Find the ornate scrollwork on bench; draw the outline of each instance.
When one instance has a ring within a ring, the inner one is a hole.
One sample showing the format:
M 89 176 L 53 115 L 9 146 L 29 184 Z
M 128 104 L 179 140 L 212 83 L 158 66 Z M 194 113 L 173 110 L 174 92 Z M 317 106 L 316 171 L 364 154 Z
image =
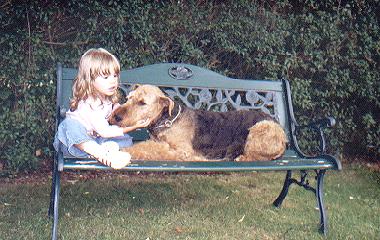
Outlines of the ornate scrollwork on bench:
M 175 100 L 179 100 L 188 107 L 196 109 L 202 109 L 210 111 L 219 111 L 224 112 L 232 110 L 253 109 L 257 109 L 269 114 L 273 117 L 278 120 L 277 103 L 276 95 L 272 92 L 259 91 L 253 90 L 243 91 L 239 90 L 199 88 L 169 87 L 160 87 L 169 97 Z M 124 84 L 121 87 L 127 95 L 131 90 L 131 85 Z

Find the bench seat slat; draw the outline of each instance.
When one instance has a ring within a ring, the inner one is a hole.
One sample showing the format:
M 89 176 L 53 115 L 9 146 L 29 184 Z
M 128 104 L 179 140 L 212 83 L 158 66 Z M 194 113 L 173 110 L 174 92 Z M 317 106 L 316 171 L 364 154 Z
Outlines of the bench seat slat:
M 231 172 L 254 171 L 266 171 L 303 170 L 326 169 L 338 169 L 339 167 L 333 160 L 322 158 L 305 159 L 301 158 L 296 159 L 292 158 L 287 159 L 283 158 L 279 160 L 269 161 L 239 162 L 215 161 L 202 162 L 188 161 L 151 161 L 135 160 L 121 170 L 135 171 L 162 172 L 160 171 L 176 172 L 180 171 L 187 172 L 193 171 L 198 172 L 226 171 Z M 111 170 L 112 168 L 102 165 L 97 160 L 81 159 L 64 159 L 64 169 L 81 170 Z

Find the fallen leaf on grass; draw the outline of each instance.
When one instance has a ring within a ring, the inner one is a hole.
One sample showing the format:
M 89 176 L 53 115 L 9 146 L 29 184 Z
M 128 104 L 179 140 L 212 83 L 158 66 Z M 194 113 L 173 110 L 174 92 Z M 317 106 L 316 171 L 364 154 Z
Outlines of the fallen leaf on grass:
M 35 151 L 35 156 L 38 157 L 42 155 L 42 151 L 43 150 L 39 149 Z
M 183 233 L 184 231 L 181 227 L 177 226 L 175 229 L 176 233 Z
M 67 182 L 73 184 L 73 185 L 77 182 L 79 181 L 77 180 L 67 180 Z
M 139 208 L 138 210 L 141 215 L 144 215 L 144 209 L 143 208 Z
M 245 216 L 244 214 L 243 217 L 239 220 L 237 221 L 240 223 L 244 220 Z

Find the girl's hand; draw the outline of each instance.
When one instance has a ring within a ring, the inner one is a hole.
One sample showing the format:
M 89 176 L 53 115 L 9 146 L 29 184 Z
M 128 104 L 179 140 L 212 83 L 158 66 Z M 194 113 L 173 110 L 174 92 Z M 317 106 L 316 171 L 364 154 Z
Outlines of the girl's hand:
M 115 111 L 116 110 L 122 105 L 118 103 L 116 103 L 112 105 L 112 112 L 105 118 L 108 120 L 110 120 L 110 118 Z
M 144 128 L 149 126 L 151 122 L 152 121 L 148 118 L 149 119 L 139 120 L 134 127 L 139 128 Z
M 151 120 L 149 119 L 143 119 L 145 120 L 141 120 L 137 122 L 134 126 L 123 127 L 123 133 L 127 133 L 131 131 L 133 131 L 139 128 L 143 128 L 147 127 L 151 124 Z

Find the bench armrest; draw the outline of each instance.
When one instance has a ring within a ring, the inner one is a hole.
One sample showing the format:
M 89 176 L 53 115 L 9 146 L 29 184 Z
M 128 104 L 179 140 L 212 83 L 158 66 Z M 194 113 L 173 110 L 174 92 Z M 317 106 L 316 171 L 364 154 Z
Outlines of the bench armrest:
M 327 117 L 325 118 L 319 119 L 309 123 L 310 124 L 304 125 L 295 125 L 296 131 L 299 131 L 306 128 L 311 129 L 318 132 L 319 134 L 319 140 L 320 144 L 319 149 L 320 150 L 319 154 L 321 155 L 326 154 L 326 143 L 324 134 L 323 130 L 326 128 L 334 127 L 336 123 L 336 122 L 335 118 L 331 117 Z M 298 144 L 296 138 L 294 138 L 296 144 L 298 149 L 299 149 Z
M 322 128 L 331 127 L 335 126 L 336 123 L 335 118 L 331 117 L 326 117 L 312 122 L 307 125 L 299 126 L 299 128 L 311 128 L 318 129 Z

